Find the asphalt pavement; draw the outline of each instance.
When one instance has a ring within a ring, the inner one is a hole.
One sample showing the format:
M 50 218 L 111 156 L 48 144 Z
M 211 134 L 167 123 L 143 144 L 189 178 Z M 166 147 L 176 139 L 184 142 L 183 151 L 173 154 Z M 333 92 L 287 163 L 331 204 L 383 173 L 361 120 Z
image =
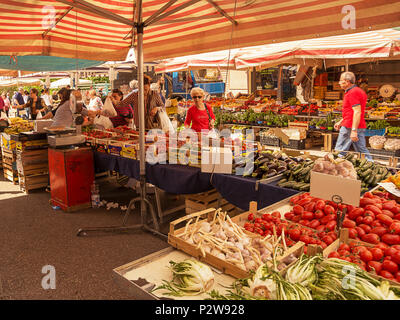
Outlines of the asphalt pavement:
M 136 299 L 124 288 L 120 288 L 115 282 L 112 275 L 113 269 L 169 246 L 166 241 L 155 235 L 139 230 L 127 233 L 98 233 L 80 237 L 76 235 L 79 228 L 102 226 L 121 226 L 124 213 L 120 208 L 107 210 L 103 207 L 86 209 L 76 212 L 67 213 L 60 210 L 54 210 L 49 203 L 50 193 L 40 189 L 27 195 L 19 191 L 19 187 L 1 177 L 0 184 L 0 299 L 11 300 L 31 299 L 40 300 L 52 299 L 63 300 L 88 299 L 93 300 Z M 117 185 L 115 177 L 100 181 L 101 198 L 110 201 L 117 202 L 121 205 L 127 205 L 130 199 L 138 195 L 131 189 Z M 137 209 L 129 216 L 128 225 L 140 223 L 140 214 Z M 169 217 L 162 226 L 161 231 L 167 233 Z M 179 212 L 175 216 L 183 214 Z

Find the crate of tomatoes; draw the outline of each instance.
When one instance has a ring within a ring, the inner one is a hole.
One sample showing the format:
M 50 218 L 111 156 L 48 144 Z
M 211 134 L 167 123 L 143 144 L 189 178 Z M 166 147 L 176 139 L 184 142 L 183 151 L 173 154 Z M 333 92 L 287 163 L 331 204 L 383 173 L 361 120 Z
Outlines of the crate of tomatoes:
M 348 229 L 342 229 L 339 238 L 323 251 L 323 256 L 327 258 L 339 258 L 356 264 L 362 269 L 371 273 L 380 279 L 383 278 L 390 281 L 399 286 L 400 280 L 400 246 L 396 245 L 390 246 L 384 243 L 372 244 L 348 238 Z

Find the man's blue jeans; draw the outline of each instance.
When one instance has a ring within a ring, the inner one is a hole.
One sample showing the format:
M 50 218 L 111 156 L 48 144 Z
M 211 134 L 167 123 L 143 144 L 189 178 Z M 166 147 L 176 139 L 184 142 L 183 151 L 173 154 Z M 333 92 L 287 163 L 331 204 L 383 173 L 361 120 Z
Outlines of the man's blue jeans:
M 339 131 L 339 135 L 336 144 L 335 149 L 338 151 L 348 151 L 349 149 L 352 144 L 355 151 L 360 153 L 364 153 L 367 160 L 372 161 L 373 161 L 372 157 L 369 152 L 369 151 L 366 146 L 365 131 L 365 129 L 357 129 L 358 140 L 357 142 L 353 142 L 350 137 L 351 132 L 351 128 L 347 128 L 343 126 L 342 126 Z M 341 155 L 345 156 L 345 153 L 341 153 Z

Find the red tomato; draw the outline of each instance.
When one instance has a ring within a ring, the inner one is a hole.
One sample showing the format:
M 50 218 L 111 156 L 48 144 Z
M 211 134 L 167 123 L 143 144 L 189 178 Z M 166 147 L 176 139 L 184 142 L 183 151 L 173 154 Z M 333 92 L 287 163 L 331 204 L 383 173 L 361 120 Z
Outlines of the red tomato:
M 309 203 L 304 206 L 304 209 L 305 211 L 314 212 L 315 208 L 315 203 L 313 202 L 311 202 Z
M 382 214 L 378 214 L 376 217 L 379 221 L 385 225 L 389 226 L 393 223 L 393 219 L 390 217 L 386 215 Z
M 353 210 L 348 213 L 348 218 L 352 220 L 356 220 L 358 216 L 363 216 L 364 212 L 364 209 L 362 208 L 354 208 Z
M 382 206 L 382 209 L 385 210 L 391 211 L 395 208 L 397 204 L 395 200 L 391 200 L 389 201 L 385 201 Z
M 350 256 L 350 252 L 346 250 L 339 250 L 337 251 L 338 253 L 341 257 Z
M 358 236 L 357 230 L 354 228 L 349 228 L 349 238 L 354 239 Z
M 384 214 L 392 218 L 394 217 L 394 216 L 393 212 L 392 212 L 388 210 L 382 210 L 382 214 Z
M 329 205 L 325 205 L 324 210 L 324 212 L 326 215 L 330 215 L 335 213 L 335 210 L 333 206 Z
M 365 216 L 363 219 L 363 224 L 365 224 L 369 226 L 370 225 L 373 223 L 374 219 L 372 216 Z
M 374 196 L 371 192 L 367 191 L 369 192 L 364 193 L 363 197 L 366 198 L 373 198 Z
M 400 245 L 393 245 L 392 248 L 397 249 L 395 250 L 400 250 Z M 388 245 L 385 246 L 390 247 Z
M 299 222 L 301 220 L 301 216 L 299 215 L 295 215 L 292 219 L 291 221 L 295 222 Z
M 394 279 L 393 274 L 389 272 L 386 270 L 380 270 L 382 271 L 378 274 L 381 276 L 388 279 L 392 280 Z
M 321 232 L 325 230 L 326 226 L 325 225 L 321 225 L 321 224 L 317 227 L 316 228 L 317 232 L 321 233 Z
M 272 212 L 271 216 L 277 218 L 281 218 L 281 213 L 279 211 L 275 211 L 273 212 Z
M 343 243 L 339 246 L 338 250 L 345 250 L 350 252 L 350 246 L 347 244 Z
M 333 231 L 335 229 L 336 225 L 337 224 L 335 220 L 331 221 L 329 221 L 326 225 L 326 229 L 330 231 Z
M 372 233 L 370 234 L 366 234 L 362 237 L 360 238 L 364 241 L 372 244 L 378 244 L 380 241 L 380 239 L 378 235 Z
M 364 230 L 366 234 L 370 233 L 372 229 L 369 225 L 363 224 L 362 224 L 358 226 Z
M 398 214 L 397 214 L 392 218 L 396 220 L 400 220 L 400 213 Z
M 312 220 L 314 217 L 314 213 L 309 211 L 304 211 L 301 216 L 303 218 L 301 219 L 308 220 Z
M 301 219 L 298 223 L 304 226 L 309 226 L 310 222 L 310 221 L 302 219 L 302 221 Z
M 305 244 L 309 244 L 312 239 L 312 238 L 307 235 L 302 235 L 299 240 L 305 243 Z
M 296 204 L 293 208 L 293 211 L 295 215 L 300 215 L 304 212 L 304 208 L 299 205 Z
M 397 250 L 393 247 L 388 247 L 384 252 L 385 256 L 392 256 L 399 250 Z
M 322 240 L 320 244 L 319 245 L 323 248 L 321 249 L 325 249 L 328 245 L 324 242 Z
M 368 205 L 373 205 L 377 202 L 373 199 L 369 199 L 364 197 L 365 198 L 360 199 L 360 207 L 364 207 L 363 208 L 367 206 Z
M 379 248 L 371 248 L 370 251 L 372 254 L 374 262 L 375 261 L 380 261 L 384 256 L 384 251 Z
M 372 229 L 371 232 L 372 233 L 376 234 L 381 237 L 385 234 L 387 233 L 387 229 L 384 227 L 376 227 Z
M 314 216 L 316 219 L 320 219 L 324 217 L 324 215 L 323 211 L 319 210 L 317 210 L 314 212 Z
M 396 281 L 399 282 L 400 282 L 400 272 L 397 272 L 396 275 Z
M 382 242 L 380 242 L 380 243 L 375 246 L 375 247 L 381 249 L 384 253 L 385 251 L 389 246 L 386 244 Z
M 377 274 L 381 274 L 380 273 L 382 269 L 382 264 L 380 262 L 376 261 L 369 261 L 368 264 L 368 271 L 373 271 Z
M 331 231 L 326 234 L 329 236 L 334 240 L 338 239 L 337 238 L 337 234 L 333 231 Z
M 250 221 L 254 220 L 254 214 L 252 213 L 251 212 L 248 216 L 248 220 Z
M 324 236 L 321 240 L 327 244 L 328 246 L 335 240 L 331 239 L 333 238 L 331 237 L 327 235 L 328 236 Z
M 315 204 L 315 210 L 319 210 L 322 211 L 324 209 L 325 205 L 325 201 L 322 200 L 318 200 Z
M 400 234 L 400 221 L 394 221 L 389 227 L 389 232 L 398 235 Z
M 370 250 L 366 249 L 367 250 L 363 250 L 360 254 L 361 261 L 362 260 L 366 262 L 373 260 L 373 255 Z
M 294 218 L 294 213 L 290 212 L 288 212 L 284 214 L 285 219 L 290 220 L 292 220 L 293 216 Z
M 336 215 L 334 214 L 330 214 L 325 216 L 320 220 L 321 224 L 326 224 L 331 221 L 336 220 Z
M 382 269 L 388 271 L 393 274 L 396 274 L 394 273 L 398 272 L 398 267 L 397 263 L 394 262 L 389 260 L 386 260 L 382 262 Z
M 382 236 L 382 242 L 383 242 L 389 245 L 395 245 L 400 244 L 400 235 L 388 234 L 386 234 Z
M 398 264 L 400 264 L 400 251 L 397 251 L 391 256 L 393 261 Z
M 352 228 L 356 227 L 356 225 L 355 221 L 350 220 L 348 219 L 344 219 L 342 225 L 342 227 L 347 228 Z
M 311 221 L 309 227 L 315 229 L 320 225 L 320 224 L 319 220 L 315 219 Z
M 362 228 L 358 226 L 358 227 L 355 228 L 357 231 L 359 237 L 362 238 L 362 236 L 366 234 L 365 230 Z
M 301 231 L 298 229 L 292 229 L 290 230 L 289 231 L 289 235 L 292 240 L 297 241 L 299 240 L 301 235 Z
M 300 196 L 299 195 L 292 197 L 290 200 L 290 204 L 294 205 L 300 200 Z
M 379 227 L 383 227 L 383 226 L 380 222 L 379 220 L 374 220 L 371 225 L 372 228 Z
M 364 246 L 358 245 L 354 247 L 353 247 L 351 252 L 354 254 L 359 255 L 360 255 L 360 253 L 368 249 Z
M 356 220 L 357 225 L 363 224 L 363 221 L 364 217 L 362 216 L 358 216 L 356 219 Z
M 364 217 L 372 217 L 374 221 L 375 218 L 375 216 L 374 212 L 373 212 L 370 210 L 365 210 Z

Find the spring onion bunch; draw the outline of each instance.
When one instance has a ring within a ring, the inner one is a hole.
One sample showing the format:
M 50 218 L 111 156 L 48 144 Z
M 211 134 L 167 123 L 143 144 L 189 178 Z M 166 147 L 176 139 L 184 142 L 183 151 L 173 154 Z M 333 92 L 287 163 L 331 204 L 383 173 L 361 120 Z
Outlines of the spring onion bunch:
M 210 290 L 214 284 L 214 275 L 210 267 L 196 260 L 188 259 L 178 263 L 170 260 L 170 268 L 173 274 L 173 277 L 172 281 L 163 280 L 163 284 L 155 288 L 153 291 L 161 289 L 167 290 L 166 295 L 178 296 L 193 295 L 197 295 Z

